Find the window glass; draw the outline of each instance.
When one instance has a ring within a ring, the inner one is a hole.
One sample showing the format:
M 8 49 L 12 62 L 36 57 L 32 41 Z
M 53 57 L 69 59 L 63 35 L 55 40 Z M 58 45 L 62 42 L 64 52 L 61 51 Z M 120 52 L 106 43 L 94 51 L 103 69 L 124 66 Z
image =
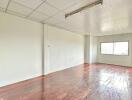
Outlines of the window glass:
M 119 55 L 128 55 L 128 45 L 129 47 L 128 42 L 111 42 L 109 43 L 101 43 L 101 54 L 106 54 Z
M 114 55 L 128 55 L 128 42 L 115 42 L 114 45 Z
M 101 43 L 101 54 L 113 54 L 113 43 Z

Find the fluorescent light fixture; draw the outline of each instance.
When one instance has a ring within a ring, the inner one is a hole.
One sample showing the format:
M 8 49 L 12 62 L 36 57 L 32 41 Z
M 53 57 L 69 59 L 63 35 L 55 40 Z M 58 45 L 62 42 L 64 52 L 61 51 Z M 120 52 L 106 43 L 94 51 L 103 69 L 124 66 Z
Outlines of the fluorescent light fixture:
M 65 14 L 65 18 L 66 18 L 79 12 L 81 12 L 81 11 L 86 9 L 89 8 L 93 7 L 99 4 L 103 4 L 103 0 L 100 0 L 93 2 L 79 8 L 69 13 Z

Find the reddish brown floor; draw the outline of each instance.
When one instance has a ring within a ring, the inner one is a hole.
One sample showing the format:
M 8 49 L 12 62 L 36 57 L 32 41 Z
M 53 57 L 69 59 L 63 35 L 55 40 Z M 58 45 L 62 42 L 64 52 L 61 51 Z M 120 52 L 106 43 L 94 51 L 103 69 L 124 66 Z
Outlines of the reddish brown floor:
M 118 66 L 112 65 L 101 64 L 97 64 L 91 65 L 85 64 L 79 66 L 62 71 L 47 75 L 48 76 L 42 77 L 41 77 L 30 80 L 16 84 L 0 88 L 0 100 L 132 100 L 132 68 Z

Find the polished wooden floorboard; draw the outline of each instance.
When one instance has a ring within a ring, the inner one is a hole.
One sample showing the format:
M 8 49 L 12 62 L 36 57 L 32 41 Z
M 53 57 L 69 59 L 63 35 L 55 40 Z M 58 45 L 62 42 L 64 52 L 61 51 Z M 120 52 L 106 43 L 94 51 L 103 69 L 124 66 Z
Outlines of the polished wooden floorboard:
M 22 82 L 12 85 L 0 88 L 0 100 L 132 100 L 132 68 L 125 67 L 121 66 L 112 65 L 100 64 L 94 64 L 92 65 L 84 64 L 79 66 L 78 66 L 61 71 L 50 74 L 44 77 L 40 77 L 26 81 Z

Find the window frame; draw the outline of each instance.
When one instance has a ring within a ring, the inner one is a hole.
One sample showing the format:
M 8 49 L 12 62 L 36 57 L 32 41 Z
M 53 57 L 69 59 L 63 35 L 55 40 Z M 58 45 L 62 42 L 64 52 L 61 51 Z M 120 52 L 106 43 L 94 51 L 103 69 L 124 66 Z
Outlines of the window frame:
M 130 51 L 129 53 L 130 44 L 129 46 L 129 40 L 125 40 L 127 41 L 117 41 L 105 42 L 100 42 L 100 54 L 102 55 L 106 55 L 119 56 L 129 56 Z M 117 42 L 128 42 L 128 54 L 126 55 L 120 55 L 114 54 L 114 46 L 113 49 L 113 54 L 105 54 L 101 53 L 101 44 L 104 43 L 113 43 L 113 47 L 115 42 L 116 43 Z

